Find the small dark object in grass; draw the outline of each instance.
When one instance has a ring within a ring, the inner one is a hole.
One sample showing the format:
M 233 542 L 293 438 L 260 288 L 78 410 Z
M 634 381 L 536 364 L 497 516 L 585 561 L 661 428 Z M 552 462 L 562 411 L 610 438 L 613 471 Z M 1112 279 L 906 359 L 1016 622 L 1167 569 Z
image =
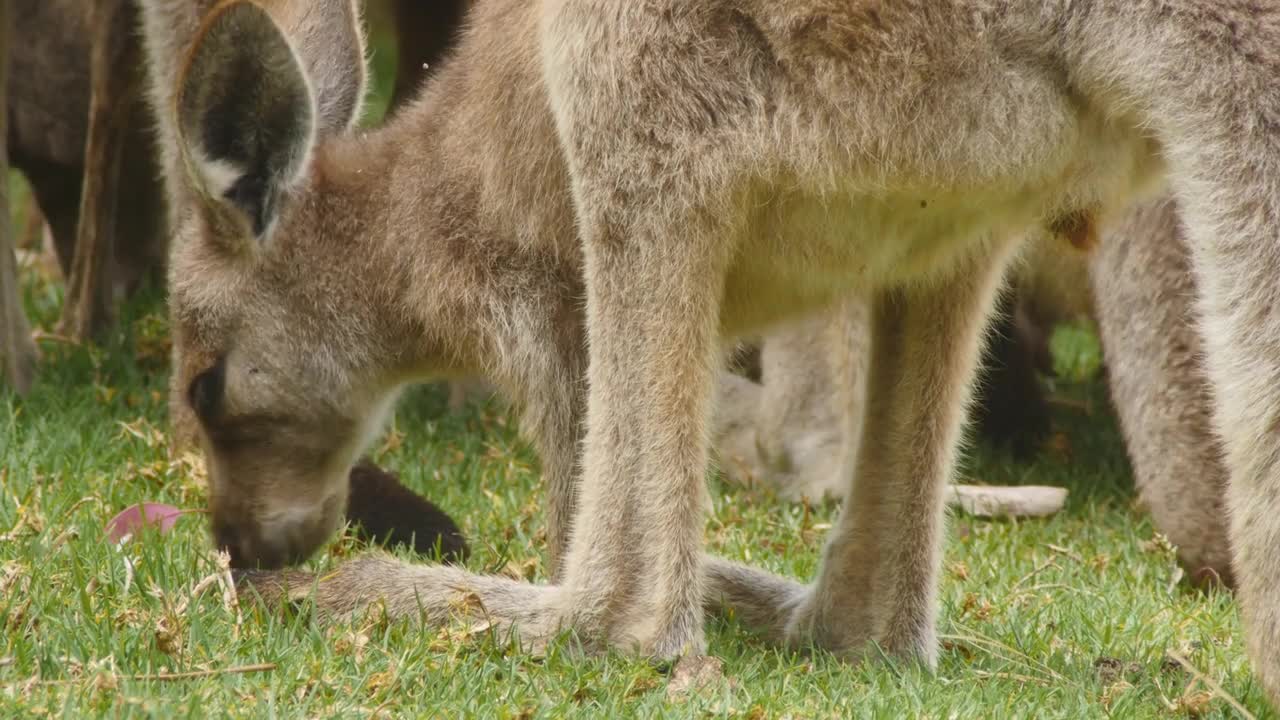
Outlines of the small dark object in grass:
M 350 489 L 346 518 L 360 538 L 390 546 L 406 545 L 423 555 L 434 556 L 438 546 L 441 560 L 448 562 L 464 560 L 468 555 L 469 549 L 457 524 L 443 511 L 401 484 L 397 476 L 364 460 L 351 469 L 350 476 Z

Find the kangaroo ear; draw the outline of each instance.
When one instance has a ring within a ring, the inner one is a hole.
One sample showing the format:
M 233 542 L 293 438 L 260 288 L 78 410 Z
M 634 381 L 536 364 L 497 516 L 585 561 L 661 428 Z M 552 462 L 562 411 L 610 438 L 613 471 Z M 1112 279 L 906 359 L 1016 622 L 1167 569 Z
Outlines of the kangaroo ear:
M 365 42 L 357 4 L 359 0 L 276 0 L 263 2 L 297 52 L 312 87 L 317 106 L 318 133 L 323 136 L 348 130 L 360 118 L 367 87 L 367 67 L 365 59 Z
M 250 1 L 238 0 L 217 6 L 201 26 L 178 81 L 177 114 L 182 146 L 197 187 L 214 203 L 239 214 L 260 242 L 269 235 L 282 197 L 305 174 L 316 135 L 316 105 L 302 63 L 279 26 L 265 10 Z

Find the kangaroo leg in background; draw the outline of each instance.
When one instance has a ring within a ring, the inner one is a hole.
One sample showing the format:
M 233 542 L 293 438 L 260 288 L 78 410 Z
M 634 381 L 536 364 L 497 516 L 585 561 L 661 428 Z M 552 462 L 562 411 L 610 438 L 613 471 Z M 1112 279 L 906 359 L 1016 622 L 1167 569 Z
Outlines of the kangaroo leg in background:
M 866 412 L 861 446 L 846 505 L 826 547 L 818 579 L 789 620 L 787 635 L 793 642 L 815 642 L 832 650 L 858 654 L 873 640 L 889 654 L 935 662 L 937 651 L 935 632 L 937 578 L 941 560 L 945 488 L 954 471 L 964 414 L 981 353 L 981 345 L 1008 253 L 998 252 L 960 267 L 949 281 L 896 294 L 884 293 L 874 301 Z
M 775 486 L 781 496 L 789 499 L 843 497 L 856 454 L 866 390 L 867 311 L 862 301 L 849 301 L 828 311 L 780 327 L 765 337 L 761 351 L 762 381 L 760 385 L 731 372 L 721 373 L 716 421 L 717 448 L 721 469 L 729 479 L 746 486 L 758 482 Z M 1018 296 L 1004 293 L 988 334 L 989 342 L 974 401 L 975 422 L 989 442 L 1011 448 L 1020 458 L 1030 457 L 1048 431 L 1050 418 L 1046 395 L 1037 375 L 1043 363 L 1039 355 L 1046 342 L 1028 320 L 1021 323 Z
M 20 393 L 26 392 L 33 383 L 37 354 L 21 298 L 9 208 L 9 165 L 7 142 L 0 150 L 0 209 L 4 210 L 0 222 L 0 358 L 6 381 Z M 7 98 L 8 78 L 9 15 L 7 2 L 0 2 L 0 138 L 8 136 L 7 121 L 8 115 Z
M 134 11 L 129 0 L 96 0 L 89 10 L 93 35 L 91 55 L 91 91 L 83 183 L 75 249 L 60 326 L 61 333 L 82 340 L 91 338 L 110 322 L 112 310 L 111 270 L 120 193 L 129 191 L 120 184 L 134 97 L 140 89 L 140 46 L 135 30 Z
M 865 369 L 867 350 L 867 311 L 863 300 L 848 300 L 816 315 L 787 323 L 765 337 L 760 353 L 762 385 L 729 371 L 721 372 L 716 422 L 718 459 L 725 475 L 743 485 L 758 481 L 776 486 L 781 497 L 797 500 L 804 497 L 817 501 L 828 495 L 841 498 L 856 455 L 865 390 Z
M 1113 404 L 1118 414 L 1141 498 L 1152 514 L 1156 525 L 1178 549 L 1179 557 L 1195 583 L 1216 580 L 1232 583 L 1224 494 L 1227 474 L 1213 429 L 1211 391 L 1202 365 L 1203 345 L 1196 324 L 1194 302 L 1196 285 L 1173 201 L 1165 200 L 1138 208 L 1110 233 L 1091 262 L 1091 275 Z

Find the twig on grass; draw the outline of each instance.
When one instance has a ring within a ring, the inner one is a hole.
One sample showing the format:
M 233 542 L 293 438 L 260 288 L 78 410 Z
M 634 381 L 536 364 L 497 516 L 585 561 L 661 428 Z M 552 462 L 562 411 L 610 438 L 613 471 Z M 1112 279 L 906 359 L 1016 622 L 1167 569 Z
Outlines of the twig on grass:
M 1019 588 L 1026 582 L 1047 569 L 1056 565 L 1055 558 L 1051 558 L 1021 578 L 1012 586 L 1011 591 L 1015 591 Z
M 1043 545 L 1055 553 L 1067 556 L 1079 563 L 1085 562 L 1080 554 L 1068 548 L 1049 543 Z
M 1256 716 L 1248 710 L 1233 696 L 1226 691 L 1221 685 L 1191 664 L 1189 660 L 1176 651 L 1168 651 L 1166 655 L 1178 663 L 1194 677 L 1210 689 L 1213 694 L 1219 697 L 1229 704 L 1247 720 L 1256 720 Z

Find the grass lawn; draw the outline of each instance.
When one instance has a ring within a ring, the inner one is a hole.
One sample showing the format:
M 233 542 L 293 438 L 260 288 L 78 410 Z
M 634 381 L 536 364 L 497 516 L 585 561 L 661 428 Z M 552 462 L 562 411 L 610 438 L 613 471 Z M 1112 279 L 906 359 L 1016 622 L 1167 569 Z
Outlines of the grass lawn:
M 38 385 L 27 399 L 0 392 L 0 717 L 43 715 L 305 717 L 399 715 L 502 717 L 620 716 L 735 717 L 1232 717 L 1236 711 L 1171 659 L 1175 652 L 1259 716 L 1267 713 L 1244 656 L 1238 614 L 1229 594 L 1200 594 L 1181 587 L 1172 553 L 1134 503 L 1132 482 L 1096 366 L 1096 345 L 1085 331 L 1059 332 L 1056 345 L 1065 372 L 1053 441 L 1034 464 L 1020 465 L 980 446 L 969 454 L 963 476 L 995 484 L 1059 484 L 1071 490 L 1068 510 L 1053 519 L 1015 522 L 956 517 L 950 523 L 941 596 L 943 647 L 937 673 L 880 663 L 854 668 L 822 652 L 800 653 L 769 647 L 731 619 L 710 622 L 710 652 L 724 661 L 724 679 L 700 692 L 669 698 L 663 669 L 626 657 L 573 659 L 565 644 L 538 658 L 523 654 L 498 637 L 365 620 L 338 627 L 320 627 L 305 612 L 288 618 L 225 605 L 218 585 L 194 598 L 192 588 L 215 569 L 202 516 L 185 517 L 171 535 L 148 534 L 115 548 L 103 536 L 104 521 L 129 504 L 151 499 L 193 509 L 203 506 L 202 466 L 194 457 L 170 460 L 165 431 L 166 330 L 162 303 L 156 294 L 127 305 L 120 329 L 100 347 L 76 347 L 48 339 Z M 441 391 L 426 387 L 407 396 L 376 458 L 457 517 L 476 549 L 468 567 L 541 575 L 540 495 L 536 457 L 517 439 L 515 425 L 497 403 L 450 415 Z M 799 577 L 811 576 L 834 505 L 804 507 L 712 480 L 715 505 L 705 535 L 713 551 Z M 34 322 L 49 329 L 56 319 L 61 289 L 28 271 L 24 286 Z M 359 548 L 341 539 L 312 563 L 326 567 Z M 208 672 L 177 680 L 140 676 Z M 229 672 L 256 664 L 270 667 L 254 673 Z
M 368 619 L 322 628 L 306 612 L 286 617 L 226 604 L 217 583 L 196 597 L 192 589 L 216 570 L 202 516 L 188 516 L 166 537 L 148 533 L 117 548 L 104 539 L 103 524 L 119 510 L 144 499 L 197 509 L 205 503 L 201 463 L 194 457 L 171 459 L 165 433 L 166 329 L 161 298 L 155 293 L 126 307 L 119 329 L 99 347 L 76 347 L 47 338 L 38 384 L 25 400 L 0 392 L 0 716 L 441 717 L 518 718 L 580 716 L 795 718 L 1235 717 L 1236 711 L 1206 683 L 1215 683 L 1259 717 L 1269 715 L 1245 657 L 1238 614 L 1230 594 L 1192 592 L 1179 585 L 1174 555 L 1134 503 L 1133 481 L 1097 369 L 1097 345 L 1085 331 L 1059 333 L 1057 351 L 1065 370 L 1053 441 L 1034 464 L 1019 464 L 979 446 L 967 455 L 964 478 L 995 484 L 1051 484 L 1071 489 L 1067 511 L 1044 521 L 992 521 L 955 516 L 950 522 L 941 591 L 942 656 L 936 673 L 880 662 L 856 668 L 824 653 L 771 648 L 731 619 L 709 622 L 710 653 L 723 661 L 723 678 L 698 692 L 669 695 L 665 669 L 623 656 L 575 659 L 564 642 L 539 658 L 522 653 L 499 637 Z M 374 457 L 457 518 L 475 549 L 468 567 L 543 576 L 538 462 L 500 405 L 477 406 L 451 416 L 441 390 L 428 387 L 408 395 Z M 800 578 L 813 575 L 824 533 L 838 509 L 832 504 L 805 507 L 712 480 L 714 504 L 705 535 L 711 550 Z M 54 327 L 62 288 L 29 271 L 23 280 L 29 311 L 39 327 Z M 311 562 L 328 567 L 360 548 L 343 538 Z

